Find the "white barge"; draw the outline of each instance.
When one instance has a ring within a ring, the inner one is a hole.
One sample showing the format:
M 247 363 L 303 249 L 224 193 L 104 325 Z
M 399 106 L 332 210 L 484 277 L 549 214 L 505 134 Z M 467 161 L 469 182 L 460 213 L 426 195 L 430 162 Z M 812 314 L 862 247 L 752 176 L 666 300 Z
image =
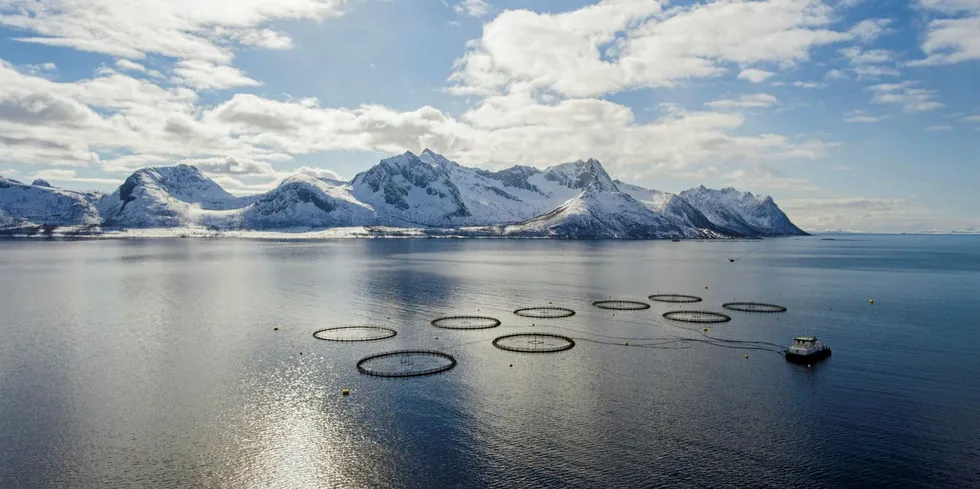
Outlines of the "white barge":
M 793 345 L 790 346 L 785 355 L 788 361 L 799 363 L 808 363 L 825 358 L 831 355 L 831 349 L 826 345 L 814 336 L 801 336 L 795 338 Z

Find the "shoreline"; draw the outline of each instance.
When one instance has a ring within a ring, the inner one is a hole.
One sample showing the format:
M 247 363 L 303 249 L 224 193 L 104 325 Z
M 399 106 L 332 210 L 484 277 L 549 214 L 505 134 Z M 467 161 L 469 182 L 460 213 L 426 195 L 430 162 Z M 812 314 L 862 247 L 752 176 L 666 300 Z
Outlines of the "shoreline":
M 130 229 L 103 229 L 90 226 L 65 226 L 46 230 L 40 227 L 0 229 L 0 239 L 18 240 L 23 239 L 58 240 L 161 239 L 235 239 L 272 241 L 358 239 L 498 239 L 571 240 L 664 241 L 671 240 L 694 241 L 722 241 L 761 240 L 761 237 L 661 237 L 639 238 L 605 237 L 571 237 L 551 235 L 528 235 L 506 234 L 486 228 L 433 228 L 371 227 L 357 226 L 316 229 L 264 231 L 260 230 L 217 230 L 205 228 L 152 228 Z

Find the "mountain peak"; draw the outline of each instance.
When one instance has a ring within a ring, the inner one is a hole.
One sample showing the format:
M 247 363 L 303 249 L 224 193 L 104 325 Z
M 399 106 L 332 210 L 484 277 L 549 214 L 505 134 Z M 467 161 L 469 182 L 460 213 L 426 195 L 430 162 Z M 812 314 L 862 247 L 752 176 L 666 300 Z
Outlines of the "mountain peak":
M 586 161 L 581 160 L 557 165 L 547 168 L 544 176 L 546 180 L 557 182 L 564 186 L 575 189 L 583 189 L 590 188 L 605 191 L 618 191 L 616 185 L 598 160 L 591 158 Z
M 686 190 L 680 193 L 680 197 L 685 200 L 708 218 L 712 223 L 729 233 L 753 236 L 806 235 L 803 231 L 793 224 L 775 203 L 771 197 L 756 196 L 749 192 L 743 192 L 731 187 L 726 187 L 720 190 L 708 189 L 702 185 L 695 189 Z
M 41 187 L 45 187 L 52 188 L 52 186 L 50 183 L 43 179 L 38 178 L 33 181 L 31 185 Z
M 448 166 L 455 164 L 452 161 L 440 154 L 436 153 L 426 147 L 419 156 L 419 159 L 433 166 Z

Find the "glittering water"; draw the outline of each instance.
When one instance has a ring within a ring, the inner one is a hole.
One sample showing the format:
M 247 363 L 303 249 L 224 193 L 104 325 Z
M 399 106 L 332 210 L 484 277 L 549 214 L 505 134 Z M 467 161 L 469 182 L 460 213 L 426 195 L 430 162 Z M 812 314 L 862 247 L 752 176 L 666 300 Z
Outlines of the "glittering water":
M 0 487 L 479 487 L 483 486 L 676 487 L 979 487 L 980 475 L 980 240 L 976 237 L 856 236 L 837 241 L 803 238 L 732 242 L 581 242 L 466 240 L 371 240 L 298 243 L 187 240 L 83 242 L 3 241 L 0 249 Z M 431 377 L 387 379 L 358 374 L 354 363 L 370 354 L 402 348 L 440 349 L 456 356 L 457 368 Z M 574 349 L 554 354 L 519 354 L 493 348 L 493 337 L 524 331 L 564 334 L 576 340 Z M 798 334 L 815 334 L 833 347 L 833 357 L 810 368 L 790 364 L 764 343 L 786 345 Z M 378 342 L 336 343 L 314 339 L 316 329 L 349 324 L 391 326 L 399 335 Z M 656 303 L 642 311 L 600 310 L 590 304 L 603 299 L 641 300 L 657 292 L 695 294 L 706 299 L 698 304 Z M 503 320 L 499 328 L 466 331 L 433 328 L 430 319 L 451 314 L 489 315 Z M 664 311 L 695 308 L 728 313 L 733 321 L 707 326 L 668 322 L 660 317 Z M 774 302 L 790 308 L 783 315 L 725 312 L 719 305 L 730 300 Z M 514 308 L 550 305 L 576 309 L 573 318 L 541 319 L 515 316 Z M 716 341 L 708 338 L 765 342 L 750 344 Z

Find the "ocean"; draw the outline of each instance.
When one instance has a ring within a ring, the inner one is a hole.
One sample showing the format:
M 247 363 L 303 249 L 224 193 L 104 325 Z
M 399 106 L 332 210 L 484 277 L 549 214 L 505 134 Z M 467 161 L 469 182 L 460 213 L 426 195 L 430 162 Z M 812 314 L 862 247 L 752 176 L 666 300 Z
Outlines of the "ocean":
M 60 241 L 0 240 L 0 483 L 2 488 L 101 487 L 807 487 L 980 487 L 980 236 L 825 235 L 809 237 L 727 241 L 608 241 L 379 239 L 296 242 L 189 239 Z M 360 374 L 355 365 L 364 356 L 402 349 L 445 351 L 458 362 L 450 371 L 423 377 L 383 378 Z M 575 347 L 558 353 L 517 353 L 494 348 L 494 337 L 521 332 L 560 334 L 574 339 Z M 834 350 L 830 358 L 810 366 L 788 363 L 778 350 L 799 335 L 815 335 Z M 374 325 L 398 331 L 394 337 L 376 341 L 339 343 L 315 339 L 314 330 L 344 325 Z M 454 314 L 499 318 L 500 326 L 479 331 L 433 328 L 431 320 Z M 702 326 L 663 319 L 664 311 L 692 309 L 728 313 L 732 321 Z M 516 308 L 551 305 L 573 309 L 574 317 L 534 320 L 513 314 Z M 777 315 L 726 311 L 721 304 L 731 301 L 770 302 L 789 309 Z M 611 299 L 648 302 L 649 310 L 599 310 L 592 302 Z M 648 301 L 655 293 L 692 294 L 704 299 L 697 304 L 671 304 Z

